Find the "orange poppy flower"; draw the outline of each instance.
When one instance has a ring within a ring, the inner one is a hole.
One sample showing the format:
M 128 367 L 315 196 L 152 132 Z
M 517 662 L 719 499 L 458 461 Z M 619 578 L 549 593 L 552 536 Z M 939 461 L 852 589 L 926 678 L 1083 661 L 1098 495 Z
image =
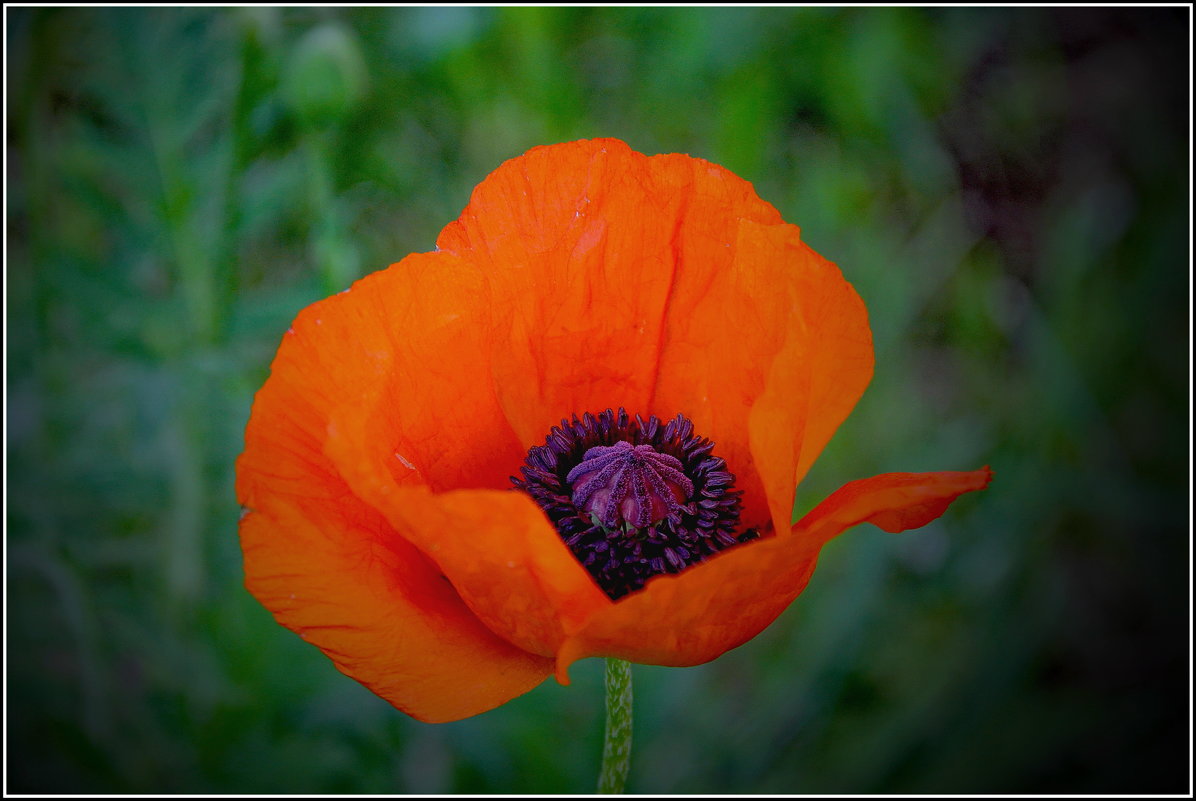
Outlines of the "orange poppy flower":
M 413 255 L 302 311 L 286 334 L 249 420 L 237 483 L 247 587 L 282 623 L 325 652 L 341 670 L 418 720 L 440 722 L 479 714 L 529 690 L 553 672 L 565 684 L 570 663 L 591 655 L 676 667 L 704 663 L 758 635 L 805 589 L 823 543 L 862 521 L 893 532 L 920 526 L 939 516 L 958 495 L 987 486 L 990 471 L 881 475 L 847 484 L 793 525 L 794 489 L 872 378 L 873 350 L 864 304 L 834 265 L 816 254 L 746 182 L 712 163 L 682 155 L 643 156 L 614 139 L 542 146 L 503 164 L 477 187 L 461 217 L 441 231 L 435 252 Z

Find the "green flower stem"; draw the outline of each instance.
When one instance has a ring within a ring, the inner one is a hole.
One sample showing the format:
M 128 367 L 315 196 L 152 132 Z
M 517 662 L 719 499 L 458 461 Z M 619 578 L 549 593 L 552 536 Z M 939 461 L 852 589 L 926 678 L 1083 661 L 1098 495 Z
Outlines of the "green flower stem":
M 605 736 L 602 762 L 598 783 L 598 793 L 603 794 L 621 794 L 629 771 L 632 740 L 632 685 L 630 664 L 626 661 L 607 657 L 605 672 L 606 706 L 606 717 Z

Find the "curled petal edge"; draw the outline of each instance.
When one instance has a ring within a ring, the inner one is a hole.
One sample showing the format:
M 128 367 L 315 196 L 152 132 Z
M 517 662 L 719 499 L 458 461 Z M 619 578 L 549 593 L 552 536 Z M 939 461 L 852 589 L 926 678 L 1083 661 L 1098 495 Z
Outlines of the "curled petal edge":
M 986 488 L 992 479 L 992 470 L 987 466 L 975 471 L 946 471 L 923 473 L 888 473 L 849 482 L 829 496 L 793 526 L 793 533 L 805 540 L 823 544 L 848 528 L 867 521 L 888 532 L 895 533 L 923 526 L 939 517 L 956 498 L 963 494 Z
M 678 575 L 655 577 L 643 590 L 595 614 L 582 628 L 565 640 L 556 655 L 555 675 L 560 684 L 569 684 L 568 667 L 576 660 L 591 656 L 617 657 L 640 663 L 687 667 L 704 663 L 753 638 L 774 621 L 804 589 L 813 572 L 822 546 L 842 531 L 866 521 L 892 533 L 922 526 L 939 517 L 958 496 L 987 487 L 993 472 L 987 467 L 969 472 L 891 473 L 851 482 L 840 488 L 792 527 L 791 536 L 776 536 L 730 549 Z

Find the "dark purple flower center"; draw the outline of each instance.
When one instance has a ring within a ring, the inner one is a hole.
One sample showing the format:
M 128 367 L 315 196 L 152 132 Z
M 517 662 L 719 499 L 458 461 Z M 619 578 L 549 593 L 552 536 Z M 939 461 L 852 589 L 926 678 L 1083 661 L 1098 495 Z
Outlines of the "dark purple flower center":
M 537 501 L 573 553 L 612 600 L 640 589 L 649 578 L 664 573 L 677 573 L 728 547 L 757 537 L 754 529 L 737 534 L 741 492 L 733 490 L 734 476 L 726 470 L 724 460 L 711 454 L 714 443 L 693 433 L 693 424 L 681 414 L 665 425 L 657 417 L 631 419 L 621 407 L 617 414 L 609 409 L 595 416 L 589 412 L 551 429 L 544 446 L 533 446 L 514 485 Z

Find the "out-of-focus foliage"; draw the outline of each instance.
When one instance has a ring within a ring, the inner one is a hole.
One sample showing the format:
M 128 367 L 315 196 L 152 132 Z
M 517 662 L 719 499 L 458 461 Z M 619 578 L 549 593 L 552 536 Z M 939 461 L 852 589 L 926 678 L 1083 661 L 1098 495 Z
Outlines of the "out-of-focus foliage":
M 763 635 L 709 665 L 688 669 L 636 667 L 636 742 L 629 788 L 637 792 L 1184 793 L 1189 750 L 1188 309 L 1188 9 L 277 8 L 8 9 L 7 790 L 21 793 L 590 792 L 601 745 L 601 662 L 581 662 L 568 689 L 549 682 L 491 714 L 439 727 L 413 722 L 335 670 L 324 656 L 281 627 L 243 590 L 232 474 L 243 427 L 280 336 L 299 308 L 432 243 L 490 169 L 536 144 L 615 135 L 642 152 L 686 152 L 724 165 L 746 178 L 850 278 L 869 306 L 878 355 L 875 381 L 798 492 L 798 513 L 847 480 L 883 471 L 994 468 L 996 481 L 927 528 L 895 537 L 865 526 L 830 544 L 808 592 Z

